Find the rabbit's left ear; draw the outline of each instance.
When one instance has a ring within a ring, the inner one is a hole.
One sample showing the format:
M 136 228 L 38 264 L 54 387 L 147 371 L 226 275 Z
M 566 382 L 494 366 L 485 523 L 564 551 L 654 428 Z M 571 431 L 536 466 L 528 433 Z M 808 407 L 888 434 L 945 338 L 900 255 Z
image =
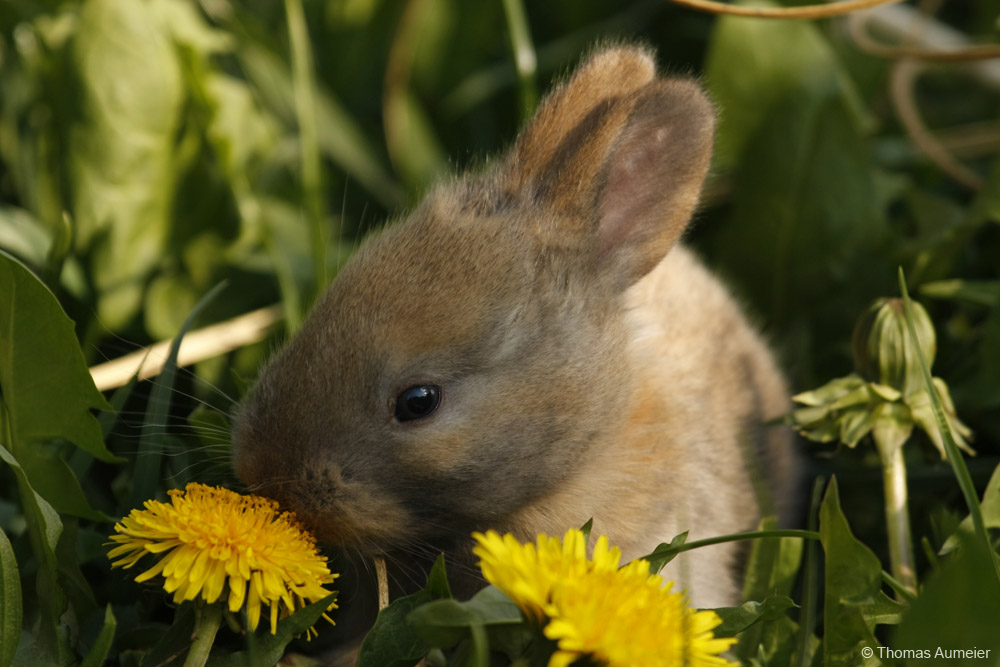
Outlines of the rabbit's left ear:
M 655 62 L 651 52 L 637 47 L 612 47 L 597 51 L 585 60 L 568 79 L 546 95 L 532 119 L 520 134 L 511 154 L 508 169 L 513 189 L 520 192 L 538 187 L 565 151 L 571 134 L 587 122 L 587 118 L 596 110 L 603 114 L 609 102 L 627 96 L 655 80 L 656 72 Z
M 629 286 L 655 267 L 682 235 L 697 204 L 710 161 L 715 119 L 713 108 L 697 85 L 687 80 L 663 80 L 648 85 L 639 92 L 627 120 L 610 149 L 597 175 L 596 190 L 596 238 L 598 262 L 602 271 L 611 271 L 610 278 L 621 288 Z

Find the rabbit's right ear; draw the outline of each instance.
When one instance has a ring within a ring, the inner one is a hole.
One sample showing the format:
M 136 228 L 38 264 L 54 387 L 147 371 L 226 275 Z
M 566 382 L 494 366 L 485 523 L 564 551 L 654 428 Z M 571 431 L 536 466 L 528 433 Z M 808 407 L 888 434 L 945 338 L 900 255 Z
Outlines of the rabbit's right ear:
M 575 263 L 620 292 L 654 268 L 681 236 L 695 208 L 709 166 L 714 128 L 715 111 L 696 82 L 683 79 L 656 79 L 651 57 L 639 49 L 613 49 L 593 56 L 570 81 L 548 97 L 516 145 L 508 164 L 507 178 L 516 195 L 547 212 L 533 219 L 533 233 L 543 246 L 576 253 Z

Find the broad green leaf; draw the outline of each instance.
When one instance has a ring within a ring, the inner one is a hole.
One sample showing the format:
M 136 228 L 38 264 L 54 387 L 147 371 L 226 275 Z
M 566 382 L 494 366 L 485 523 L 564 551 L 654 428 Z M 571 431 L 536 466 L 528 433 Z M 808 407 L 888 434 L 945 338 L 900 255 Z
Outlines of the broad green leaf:
M 29 536 L 38 569 L 36 593 L 41 609 L 42 620 L 37 634 L 38 646 L 50 661 L 60 665 L 68 664 L 71 653 L 65 633 L 60 625 L 60 619 L 66 607 L 66 597 L 58 583 L 58 570 L 56 549 L 63 527 L 59 515 L 43 497 L 34 491 L 26 474 L 12 453 L 0 445 L 0 457 L 13 471 L 17 479 L 22 506 L 27 519 Z
M 2 205 L 0 209 L 0 239 L 3 239 L 2 248 L 37 267 L 43 267 L 52 241 L 52 231 L 40 223 L 29 211 L 12 206 Z
M 432 646 L 427 644 L 416 630 L 405 621 L 414 609 L 433 600 L 442 598 L 446 589 L 441 584 L 440 578 L 444 576 L 444 561 L 443 556 L 437 559 L 429 577 L 428 587 L 412 595 L 396 599 L 387 607 L 379 612 L 374 625 L 363 641 L 358 658 L 357 667 L 410 667 L 417 664 Z
M 30 480 L 36 492 L 46 499 L 60 513 L 101 522 L 112 522 L 112 518 L 92 508 L 76 475 L 60 451 L 62 448 L 45 443 L 38 443 L 29 447 L 18 448 L 18 460 Z
M 417 607 L 407 617 L 407 624 L 414 627 L 430 646 L 445 648 L 453 646 L 463 639 L 472 637 L 474 627 L 487 628 L 498 625 L 517 626 L 522 625 L 523 617 L 518 607 L 505 595 L 493 586 L 488 586 L 467 602 L 460 602 L 451 598 L 434 600 Z
M 102 614 L 103 600 L 99 603 L 91 584 L 96 580 L 85 575 L 80 565 L 92 559 L 104 564 L 106 557 L 107 549 L 102 546 L 88 554 L 80 543 L 81 534 L 85 539 L 93 535 L 93 531 L 81 531 L 78 520 L 72 517 L 63 517 L 63 529 L 58 542 L 56 550 L 60 584 L 74 615 L 80 619 L 96 617 Z M 105 530 L 101 530 L 101 545 L 106 540 L 106 526 L 111 523 L 110 519 L 99 523 Z
M 874 635 L 875 617 L 885 618 L 887 606 L 894 605 L 881 591 L 881 564 L 877 556 L 866 546 L 855 538 L 841 510 L 837 484 L 835 477 L 830 484 L 820 509 L 819 533 L 826 557 L 823 643 L 824 664 L 830 667 L 858 665 L 862 648 L 878 646 Z
M 150 9 L 162 23 L 176 43 L 200 54 L 207 55 L 231 51 L 234 47 L 233 36 L 227 32 L 213 28 L 203 19 L 196 6 L 183 0 L 146 0 L 150 6 Z
M 99 293 L 98 314 L 103 324 L 113 330 L 120 328 L 139 308 L 145 278 L 162 257 L 169 228 L 169 217 L 178 176 L 177 135 L 185 96 L 180 62 L 170 29 L 151 2 L 119 2 L 115 0 L 93 0 L 82 5 L 70 55 L 80 87 L 74 98 L 76 117 L 71 133 L 70 168 L 77 249 L 93 251 L 91 267 Z
M 22 629 L 22 604 L 19 569 L 11 544 L 4 531 L 0 528 L 0 667 L 9 667 L 13 661 L 20 638 Z
M 449 648 L 454 646 L 463 639 L 469 637 L 472 625 L 478 621 L 475 616 L 469 613 L 459 601 L 450 598 L 430 601 L 412 610 L 406 617 L 406 623 L 415 628 L 428 647 Z
M 113 643 L 117 625 L 117 621 L 113 612 L 110 604 L 107 604 L 104 620 L 104 624 L 96 640 L 81 663 L 81 667 L 99 667 L 105 663 Z
M 995 664 L 1000 652 L 1000 635 L 997 631 L 997 621 L 1000 617 L 1000 586 L 995 575 L 991 561 L 997 557 L 986 550 L 982 542 L 970 534 L 963 537 L 955 553 L 927 578 L 918 597 L 905 613 L 889 645 L 896 650 L 930 651 L 929 657 L 937 660 L 916 660 L 911 664 Z M 946 654 L 937 651 L 977 649 L 983 651 L 978 658 L 945 660 Z
M 12 442 L 2 443 L 16 452 L 35 443 L 59 438 L 69 441 L 101 460 L 112 462 L 120 461 L 105 448 L 99 425 L 90 410 L 104 410 L 110 407 L 93 383 L 75 335 L 73 322 L 65 315 L 54 296 L 28 269 L 8 255 L 0 252 L 0 390 L 10 426 Z
M 831 307 L 838 302 L 831 290 L 845 289 L 848 278 L 839 271 L 853 270 L 850 280 L 860 281 L 885 275 L 871 259 L 886 237 L 881 173 L 871 156 L 869 146 L 849 117 L 842 99 L 835 98 L 816 108 L 815 116 L 806 116 L 793 100 L 769 118 L 760 135 L 755 136 L 740 172 L 734 210 L 747 206 L 740 214 L 755 222 L 744 231 L 730 225 L 734 240 L 747 233 L 759 248 L 769 230 L 776 234 L 762 255 L 749 258 L 751 264 L 760 269 L 758 262 L 772 261 L 784 274 L 769 286 L 771 311 L 777 318 L 790 318 L 796 306 Z M 792 122 L 798 129 L 791 141 L 789 160 L 775 160 L 773 153 L 782 122 Z M 836 243 L 847 235 L 853 240 L 849 248 Z M 769 160 L 767 169 L 755 168 L 756 160 Z M 827 273 L 816 275 L 820 260 Z M 762 217 L 773 213 L 779 217 L 769 221 Z M 873 278 L 869 289 L 877 289 L 878 284 Z M 859 308 L 851 301 L 852 313 Z M 882 279 L 888 290 L 889 278 Z
M 716 161 L 722 166 L 730 166 L 739 159 L 745 146 L 765 121 L 772 110 L 791 96 L 797 97 L 801 105 L 810 106 L 817 100 L 837 92 L 842 83 L 838 80 L 838 62 L 816 24 L 803 21 L 750 20 L 740 17 L 724 17 L 717 19 L 711 38 L 705 65 L 707 83 L 714 100 L 723 111 L 716 141 Z

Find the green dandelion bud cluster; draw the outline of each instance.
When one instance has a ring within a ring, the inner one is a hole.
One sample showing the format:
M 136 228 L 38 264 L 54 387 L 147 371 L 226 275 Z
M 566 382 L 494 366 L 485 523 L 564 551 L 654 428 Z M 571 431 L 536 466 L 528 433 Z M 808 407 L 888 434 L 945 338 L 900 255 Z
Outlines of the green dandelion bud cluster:
M 860 318 L 855 327 L 852 341 L 856 373 L 832 380 L 819 388 L 793 396 L 793 400 L 804 407 L 796 409 L 789 417 L 790 424 L 805 437 L 818 442 L 838 441 L 852 448 L 870 432 L 879 448 L 895 449 L 908 440 L 915 426 L 925 432 L 942 456 L 946 457 L 942 436 L 934 417 L 930 399 L 922 377 L 917 352 L 921 353 L 929 366 L 933 363 L 936 352 L 936 337 L 933 325 L 925 309 L 918 302 L 912 302 L 914 322 L 919 346 L 915 346 L 907 328 L 902 299 L 882 299 L 875 301 Z M 957 418 L 948 387 L 942 379 L 935 377 L 933 381 L 944 406 L 950 429 L 959 447 L 970 454 L 974 452 L 967 442 L 972 432 Z

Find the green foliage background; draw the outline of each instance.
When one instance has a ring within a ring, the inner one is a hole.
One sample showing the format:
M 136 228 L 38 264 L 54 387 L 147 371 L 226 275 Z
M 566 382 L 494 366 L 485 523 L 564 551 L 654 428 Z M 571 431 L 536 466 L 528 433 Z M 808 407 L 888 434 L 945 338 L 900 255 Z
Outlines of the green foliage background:
M 999 89 L 958 66 L 933 66 L 920 78 L 915 97 L 931 128 L 967 138 L 962 159 L 984 182 L 978 191 L 956 183 L 916 150 L 896 119 L 888 84 L 896 63 L 863 54 L 835 21 L 782 21 L 714 17 L 657 0 L 628 2 L 464 2 L 457 0 L 116 1 L 11 0 L 0 4 L 0 249 L 24 264 L 0 257 L 0 444 L 0 664 L 99 664 L 104 657 L 134 665 L 173 619 L 160 600 L 110 572 L 102 545 L 113 520 L 141 501 L 192 480 L 233 483 L 227 460 L 227 416 L 275 342 L 297 328 L 315 295 L 337 270 L 366 231 L 413 204 L 430 182 L 448 172 L 470 168 L 507 146 L 540 94 L 597 42 L 641 41 L 657 48 L 662 69 L 703 79 L 721 117 L 712 177 L 689 240 L 731 284 L 779 351 L 797 391 L 851 371 L 850 333 L 856 318 L 876 297 L 893 296 L 898 265 L 938 326 L 936 374 L 948 382 L 960 417 L 973 429 L 978 457 L 969 464 L 981 492 L 1000 457 L 1000 196 Z M 280 301 L 287 317 L 269 340 L 103 396 L 93 388 L 85 368 L 137 347 Z M 966 513 L 949 467 L 916 441 L 908 449 L 915 536 L 926 538 L 922 572 L 990 574 L 971 550 L 967 568 L 935 555 Z M 811 471 L 840 479 L 840 500 L 855 535 L 885 558 L 877 457 L 871 448 L 839 452 L 809 444 Z M 830 664 L 857 664 L 856 642 L 899 618 L 879 607 L 878 581 L 838 593 L 835 586 L 864 578 L 860 564 L 826 590 L 828 603 L 864 597 L 866 612 L 839 622 L 827 610 L 824 651 L 807 651 Z M 1000 0 L 945 4 L 938 17 L 975 39 L 996 40 Z M 782 665 L 788 643 L 790 619 L 809 620 L 802 606 L 740 645 L 743 659 Z M 963 584 L 928 584 L 926 595 L 961 621 L 997 609 L 956 597 Z M 951 633 L 917 606 L 899 641 Z M 511 42 L 534 49 L 538 67 L 534 76 L 518 77 Z M 202 297 L 224 280 L 224 290 L 195 310 Z M 997 499 L 986 496 L 991 516 L 1000 524 Z M 520 10 L 529 33 L 516 30 Z

